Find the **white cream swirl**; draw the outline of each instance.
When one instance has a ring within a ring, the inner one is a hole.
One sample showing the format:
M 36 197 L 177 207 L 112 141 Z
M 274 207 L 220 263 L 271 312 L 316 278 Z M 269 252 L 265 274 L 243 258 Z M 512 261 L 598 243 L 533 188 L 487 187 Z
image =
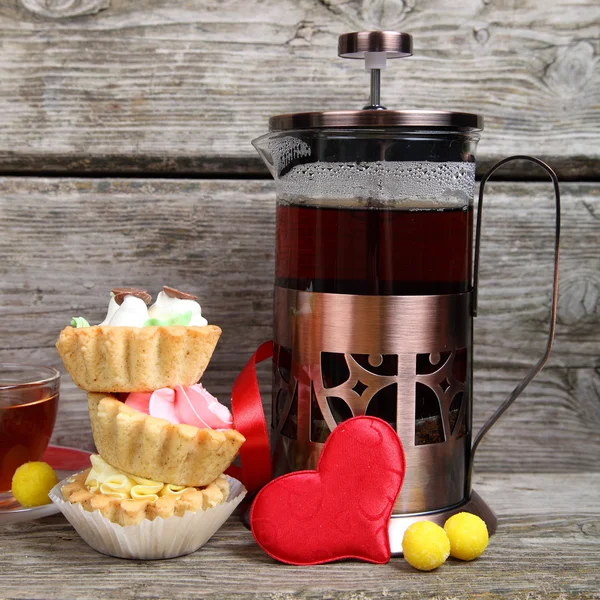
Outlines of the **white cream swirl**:
M 154 503 L 160 496 L 180 496 L 186 492 L 195 490 L 196 488 L 164 483 L 132 475 L 113 467 L 98 455 L 90 456 L 92 467 L 86 479 L 85 484 L 90 492 L 94 493 L 98 492 L 104 495 L 120 499 L 127 499 L 146 500 Z
M 113 326 L 143 327 L 145 322 L 149 319 L 147 304 L 141 299 L 130 295 L 125 297 L 120 306 L 115 302 L 113 295 L 110 299 L 106 317 L 100 326 L 104 326 L 108 325 Z
M 108 306 L 106 318 L 98 325 L 101 326 L 109 325 L 112 318 L 116 312 L 119 308 L 119 306 L 114 299 L 114 294 L 111 293 L 111 297 Z
M 193 300 L 189 299 L 183 299 L 169 296 L 162 290 L 158 295 L 156 301 L 148 310 L 149 318 L 164 321 L 189 312 L 191 313 L 191 319 L 188 326 L 206 326 L 208 323 L 206 319 L 202 317 L 200 304 Z
M 200 304 L 194 300 L 195 296 L 189 296 L 171 288 L 164 289 L 189 297 L 182 298 L 168 295 L 165 291 L 159 292 L 155 303 L 148 308 L 145 301 L 136 294 L 127 294 L 127 291 L 141 292 L 149 303 L 151 297 L 143 290 L 122 289 L 119 294 L 123 299 L 120 305 L 115 300 L 115 293 L 111 293 L 106 317 L 98 326 L 119 326 L 139 328 L 149 326 L 193 326 L 204 327 L 209 323 L 202 315 Z M 89 327 L 88 321 L 81 317 L 74 317 L 71 321 L 71 325 L 76 328 Z

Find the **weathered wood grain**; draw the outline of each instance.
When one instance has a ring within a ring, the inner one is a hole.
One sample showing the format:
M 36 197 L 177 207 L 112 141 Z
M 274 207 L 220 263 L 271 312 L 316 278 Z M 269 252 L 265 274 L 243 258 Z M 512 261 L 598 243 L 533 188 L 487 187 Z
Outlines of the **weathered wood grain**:
M 550 159 L 563 177 L 597 177 L 600 173 L 600 71 L 597 67 L 600 6 L 597 2 L 518 0 L 509 2 L 470 0 L 458 4 L 453 0 L 264 0 L 259 3 L 242 0 L 191 0 L 182 4 L 155 0 L 113 0 L 108 8 L 93 15 L 56 19 L 61 14 L 77 14 L 87 7 L 103 7 L 108 3 L 90 0 L 65 3 L 17 0 L 0 4 L 0 78 L 4 83 L 0 90 L 1 170 L 10 171 L 209 173 L 264 172 L 249 142 L 266 130 L 269 115 L 285 112 L 363 107 L 368 96 L 368 78 L 360 63 L 336 57 L 337 36 L 343 32 L 370 29 L 397 29 L 414 34 L 415 57 L 391 63 L 383 78 L 383 102 L 391 108 L 438 108 L 479 112 L 488 119 L 480 149 L 481 166 L 487 167 L 496 158 L 515 153 L 530 153 Z
M 36 15 L 48 18 L 69 18 L 95 14 L 101 10 L 107 9 L 110 5 L 110 0 L 19 0 L 20 4 L 27 10 Z
M 278 564 L 261 551 L 236 516 L 232 517 L 204 548 L 191 555 L 168 561 L 145 562 L 120 560 L 98 554 L 89 548 L 62 517 L 53 517 L 0 528 L 0 584 L 2 597 L 8 599 L 45 598 L 67 600 L 79 598 L 175 598 L 306 599 L 369 600 L 377 598 L 454 600 L 459 598 L 529 600 L 596 598 L 600 597 L 600 512 L 597 499 L 600 492 L 600 473 L 544 475 L 530 473 L 519 475 L 477 475 L 475 484 L 480 493 L 489 501 L 499 517 L 498 531 L 483 556 L 470 564 L 451 559 L 438 570 L 428 573 L 416 572 L 401 558 L 394 558 L 386 565 L 373 565 L 351 561 L 317 567 L 295 567 Z
M 224 331 L 204 381 L 221 400 L 227 401 L 233 380 L 256 347 L 271 336 L 271 312 L 274 229 L 274 193 L 271 181 L 75 179 L 1 178 L 0 191 L 0 360 L 61 364 L 53 346 L 59 331 L 75 315 L 83 315 L 93 323 L 103 319 L 109 290 L 117 284 L 142 285 L 154 293 L 166 283 L 198 293 L 209 321 L 221 325 Z M 477 468 L 487 471 L 545 471 L 598 470 L 600 463 L 600 351 L 600 319 L 598 304 L 600 286 L 599 187 L 593 184 L 564 184 L 562 283 L 556 344 L 549 366 L 491 432 L 478 453 Z M 552 266 L 552 193 L 548 184 L 495 183 L 490 185 L 484 224 L 480 314 L 475 323 L 475 429 L 479 427 L 537 359 L 544 346 Z M 65 377 L 61 407 L 54 438 L 55 443 L 92 448 L 84 395 Z M 266 405 L 269 397 L 269 368 L 262 369 Z

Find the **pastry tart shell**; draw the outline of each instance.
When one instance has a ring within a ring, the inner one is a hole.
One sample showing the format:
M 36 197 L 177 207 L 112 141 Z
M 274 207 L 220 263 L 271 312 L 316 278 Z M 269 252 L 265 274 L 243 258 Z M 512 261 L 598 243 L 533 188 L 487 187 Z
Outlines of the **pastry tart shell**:
M 219 476 L 205 487 L 188 491 L 178 496 L 163 496 L 154 501 L 127 498 L 123 499 L 108 496 L 98 492 L 90 492 L 85 484 L 89 469 L 76 475 L 61 488 L 62 498 L 72 504 L 79 503 L 85 511 L 92 512 L 97 510 L 107 519 L 122 526 L 136 525 L 147 519 L 151 521 L 158 517 L 165 519 L 174 516 L 182 517 L 187 511 L 196 512 L 212 508 L 226 501 L 229 495 L 229 484 L 225 476 Z
M 96 326 L 80 328 L 67 327 L 61 331 L 56 346 L 67 371 L 77 386 L 89 392 L 148 392 L 165 387 L 186 386 L 197 383 L 206 369 L 221 334 L 221 329 L 213 324 L 202 327 L 184 326 L 152 326 L 146 327 Z
M 191 425 L 177 424 L 139 412 L 127 406 L 115 397 L 107 394 L 88 393 L 88 405 L 93 435 L 98 452 L 103 459 L 114 467 L 144 478 L 185 486 L 200 487 L 208 485 L 226 470 L 234 460 L 245 439 L 243 435 L 234 430 L 224 430 L 200 429 Z

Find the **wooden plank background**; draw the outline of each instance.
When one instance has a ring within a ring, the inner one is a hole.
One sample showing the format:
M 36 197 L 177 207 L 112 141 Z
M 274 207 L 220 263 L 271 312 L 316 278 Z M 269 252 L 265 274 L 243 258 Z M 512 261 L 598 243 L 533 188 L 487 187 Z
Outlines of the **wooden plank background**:
M 0 179 L 0 221 L 5 228 L 0 240 L 2 295 L 0 314 L 1 359 L 61 365 L 53 343 L 72 316 L 83 315 L 93 323 L 103 320 L 110 289 L 117 285 L 143 286 L 155 294 L 164 283 L 199 294 L 207 319 L 225 330 L 204 380 L 220 399 L 227 401 L 234 378 L 256 347 L 271 336 L 274 223 L 274 184 L 266 180 L 51 179 L 14 177 Z M 598 354 L 600 269 L 597 222 L 600 211 L 600 189 L 593 183 L 563 184 L 563 246 L 560 306 L 555 348 L 548 366 L 489 435 L 478 454 L 478 468 L 487 471 L 540 471 L 599 470 L 600 449 L 600 358 Z M 552 270 L 553 205 L 551 183 L 490 183 L 485 216 L 482 256 L 480 314 L 475 323 L 475 424 L 476 430 L 542 353 L 549 314 Z M 92 449 L 85 397 L 65 375 L 61 408 L 54 439 L 59 443 Z M 265 403 L 269 406 L 269 380 L 267 368 L 263 373 Z
M 249 141 L 266 131 L 268 116 L 285 112 L 363 107 L 368 95 L 368 78 L 360 62 L 337 58 L 337 36 L 343 32 L 386 28 L 410 32 L 414 37 L 415 57 L 392 61 L 383 77 L 382 101 L 390 108 L 453 109 L 485 114 L 486 128 L 480 147 L 480 168 L 486 168 L 493 160 L 510 154 L 527 153 L 550 159 L 564 179 L 598 178 L 600 174 L 600 72 L 598 68 L 600 4 L 593 0 L 347 0 L 188 0 L 182 4 L 165 0 L 79 0 L 72 2 L 14 0 L 0 3 L 0 132 L 0 169 L 5 172 L 166 173 L 182 174 L 265 173 Z

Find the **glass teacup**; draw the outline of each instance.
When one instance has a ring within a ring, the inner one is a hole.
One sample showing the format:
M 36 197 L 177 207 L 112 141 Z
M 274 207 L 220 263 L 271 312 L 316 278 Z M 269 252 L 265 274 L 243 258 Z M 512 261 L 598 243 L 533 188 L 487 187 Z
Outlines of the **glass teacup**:
M 29 461 L 36 461 L 41 458 L 49 443 L 57 413 L 59 394 L 60 374 L 56 369 L 44 366 L 24 365 L 0 363 L 0 506 L 5 502 L 12 500 L 6 492 L 10 491 L 13 474 L 19 466 Z

